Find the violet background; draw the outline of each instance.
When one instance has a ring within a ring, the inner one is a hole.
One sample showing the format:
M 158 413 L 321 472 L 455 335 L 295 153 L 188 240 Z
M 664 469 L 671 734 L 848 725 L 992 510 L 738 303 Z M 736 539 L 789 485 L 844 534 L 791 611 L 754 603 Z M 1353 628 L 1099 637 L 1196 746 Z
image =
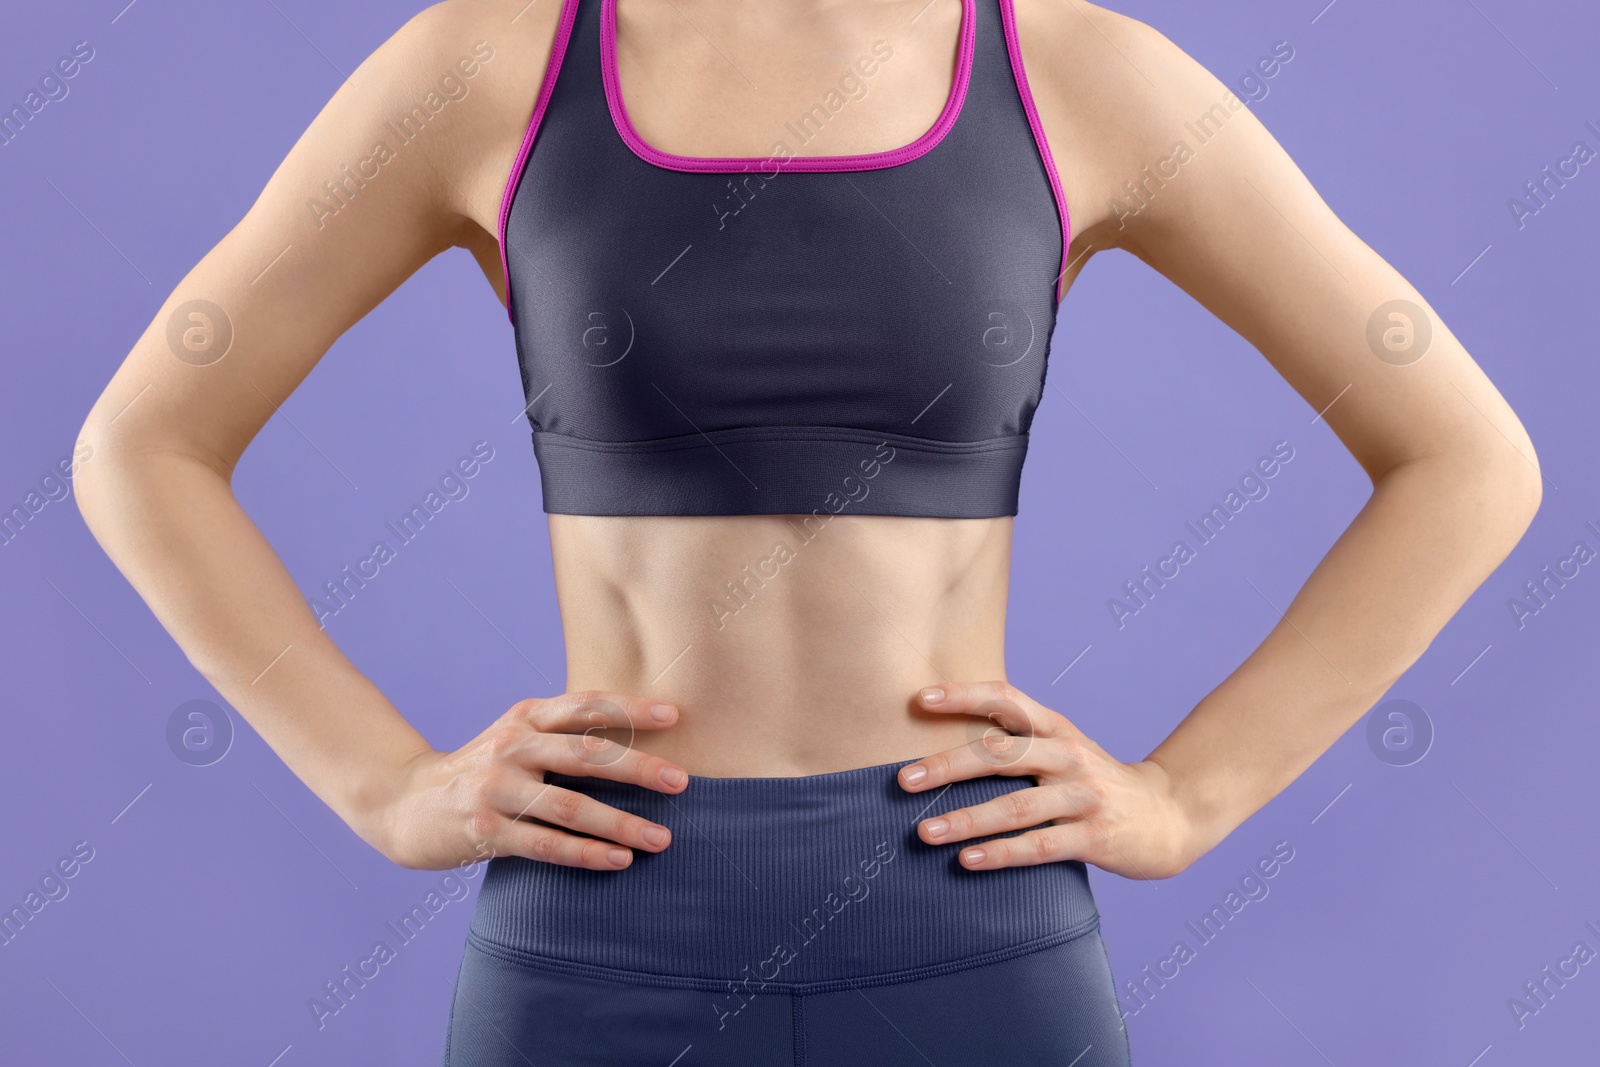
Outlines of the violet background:
M 1600 965 L 1586 966 L 1520 1030 L 1506 1002 L 1581 940 L 1600 949 L 1600 868 L 1595 842 L 1597 578 L 1589 566 L 1519 631 L 1506 601 L 1580 539 L 1600 547 L 1600 479 L 1594 470 L 1595 272 L 1600 165 L 1590 165 L 1519 231 L 1506 201 L 1600 122 L 1600 13 L 1576 2 L 1271 3 L 1255 0 L 1189 5 L 1134 0 L 1118 9 L 1153 24 L 1231 85 L 1281 39 L 1296 50 L 1254 108 L 1345 222 L 1421 289 L 1529 426 L 1547 477 L 1544 505 L 1523 542 L 1387 696 L 1420 705 L 1436 733 L 1424 759 L 1404 767 L 1380 760 L 1359 723 L 1283 794 L 1179 878 L 1151 884 L 1093 875 L 1118 982 L 1138 977 L 1280 840 L 1295 859 L 1128 1022 L 1137 1064 L 1544 1065 L 1594 1061 Z M 0 904 L 9 909 L 79 839 L 96 855 L 0 955 L 0 1059 L 11 1064 L 436 1064 L 471 903 L 452 903 L 320 1032 L 306 1002 L 441 878 L 392 867 L 327 810 L 236 715 L 233 748 L 213 766 L 187 766 L 167 748 L 166 722 L 185 700 L 217 700 L 62 500 L 48 505 L 0 554 L 3 595 Z M 1139 759 L 1249 651 L 1366 497 L 1366 478 L 1315 413 L 1237 336 L 1131 256 L 1098 256 L 1064 304 L 1018 517 L 1008 646 L 1011 679 L 1126 759 Z M 0 103 L 10 107 L 78 39 L 98 54 L 0 157 L 1 501 L 8 509 L 63 455 L 97 393 L 178 278 L 244 213 L 278 160 L 348 72 L 417 8 L 383 0 L 222 4 L 70 1 L 7 6 L 0 35 Z M 308 594 L 358 555 L 480 438 L 497 450 L 471 488 L 329 625 L 340 645 L 438 747 L 460 745 L 517 698 L 558 692 L 563 660 L 538 489 L 507 318 L 468 255 L 439 258 L 345 337 L 260 435 L 235 479 L 240 497 Z M 1280 439 L 1296 457 L 1147 609 L 1117 631 L 1105 603 Z

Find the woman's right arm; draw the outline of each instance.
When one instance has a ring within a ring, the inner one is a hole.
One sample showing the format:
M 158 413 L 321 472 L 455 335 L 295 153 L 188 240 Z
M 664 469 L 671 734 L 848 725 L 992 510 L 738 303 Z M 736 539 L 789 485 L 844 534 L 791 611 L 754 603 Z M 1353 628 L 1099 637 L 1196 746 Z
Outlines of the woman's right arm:
M 514 5 L 450 0 L 419 13 L 346 81 L 289 153 L 244 218 L 194 267 L 170 295 L 92 408 L 79 436 L 93 453 L 74 478 L 78 506 L 94 536 L 197 668 L 311 789 L 369 843 L 405 867 L 442 868 L 493 853 L 613 870 L 612 842 L 659 851 L 643 834 L 655 825 L 572 792 L 543 784 L 542 771 L 598 775 L 676 793 L 672 764 L 583 735 L 594 726 L 660 729 L 677 720 L 652 718 L 646 700 L 613 694 L 574 694 L 521 701 L 461 751 L 437 753 L 322 631 L 288 571 L 232 494 L 231 474 L 249 442 L 338 337 L 435 255 L 454 246 L 468 247 L 483 262 L 495 261 L 499 196 L 553 40 L 558 4 L 537 5 L 513 24 Z M 335 213 L 325 182 L 340 183 L 394 136 L 388 125 L 424 103 L 447 76 L 458 89 L 412 142 L 396 146 Z M 531 816 L 610 840 L 580 837 L 518 816 Z

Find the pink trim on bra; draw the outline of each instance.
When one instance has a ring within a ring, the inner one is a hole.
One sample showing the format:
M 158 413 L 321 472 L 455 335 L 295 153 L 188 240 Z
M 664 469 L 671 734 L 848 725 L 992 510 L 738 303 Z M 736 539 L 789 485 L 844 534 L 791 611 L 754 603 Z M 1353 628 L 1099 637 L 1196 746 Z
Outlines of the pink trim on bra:
M 957 68 L 944 109 L 935 124 L 918 139 L 902 147 L 881 152 L 856 155 L 722 158 L 685 156 L 659 151 L 645 142 L 631 123 L 620 89 L 616 59 L 615 0 L 602 0 L 601 23 L 601 60 L 605 93 L 616 131 L 634 154 L 648 163 L 667 169 L 690 172 L 735 173 L 774 161 L 784 171 L 833 172 L 883 169 L 911 162 L 934 148 L 953 126 L 962 107 L 970 81 L 975 35 L 975 0 L 964 0 Z
M 1060 303 L 1060 280 L 1066 269 L 1068 251 L 1071 237 L 1071 223 L 1068 205 L 1028 83 L 1015 24 L 1013 0 L 999 0 L 1007 47 L 1016 84 L 1037 146 L 1046 170 L 1057 205 L 1063 232 L 1061 270 L 1054 283 L 1056 303 Z
M 512 317 L 512 296 L 507 249 L 507 225 L 514 195 L 524 170 L 563 61 L 577 12 L 578 0 L 563 0 L 563 5 L 550 56 L 527 128 L 505 186 L 499 212 L 497 231 L 504 277 L 508 317 Z

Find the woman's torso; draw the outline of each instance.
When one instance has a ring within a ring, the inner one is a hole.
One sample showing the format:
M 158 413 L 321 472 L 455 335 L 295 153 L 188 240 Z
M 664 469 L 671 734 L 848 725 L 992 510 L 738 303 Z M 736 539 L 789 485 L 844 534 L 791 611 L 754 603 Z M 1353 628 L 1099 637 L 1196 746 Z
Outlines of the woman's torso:
M 663 515 L 550 514 L 549 525 L 557 589 L 566 641 L 568 691 L 595 689 L 668 698 L 683 710 L 672 730 L 612 736 L 674 760 L 694 774 L 725 777 L 815 774 L 912 758 L 955 746 L 978 735 L 985 723 L 915 709 L 917 689 L 940 681 L 1002 679 L 1012 517 L 949 518 L 857 513 L 847 500 L 837 514 Z M 819 86 L 881 39 L 892 39 L 896 57 L 874 75 L 871 95 L 844 108 L 803 156 L 875 153 L 912 143 L 938 120 L 951 92 L 964 8 L 960 3 L 846 4 L 811 12 L 749 6 L 737 12 L 618 0 L 617 75 L 634 129 L 655 150 L 687 156 L 765 156 L 785 119 L 812 106 Z M 617 137 L 615 128 L 600 128 L 594 137 Z

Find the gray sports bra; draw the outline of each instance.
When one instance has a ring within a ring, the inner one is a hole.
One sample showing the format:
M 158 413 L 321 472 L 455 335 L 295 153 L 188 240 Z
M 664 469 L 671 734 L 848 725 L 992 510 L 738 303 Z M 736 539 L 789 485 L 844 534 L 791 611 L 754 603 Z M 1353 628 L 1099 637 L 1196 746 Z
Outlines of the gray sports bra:
M 1064 196 L 1025 79 L 1010 0 L 964 0 L 958 64 L 944 112 L 926 133 L 901 149 L 854 156 L 824 155 L 831 120 L 871 91 L 874 75 L 895 59 L 892 45 L 880 40 L 817 93 L 815 106 L 783 125 L 768 158 L 685 157 L 655 150 L 634 130 L 618 87 L 614 0 L 565 0 L 553 53 L 502 202 L 500 236 L 509 302 L 546 512 L 609 515 L 863 514 L 952 517 L 1012 516 L 1033 414 L 1041 396 L 1070 227 Z

